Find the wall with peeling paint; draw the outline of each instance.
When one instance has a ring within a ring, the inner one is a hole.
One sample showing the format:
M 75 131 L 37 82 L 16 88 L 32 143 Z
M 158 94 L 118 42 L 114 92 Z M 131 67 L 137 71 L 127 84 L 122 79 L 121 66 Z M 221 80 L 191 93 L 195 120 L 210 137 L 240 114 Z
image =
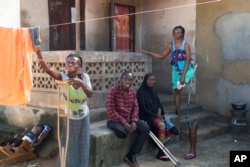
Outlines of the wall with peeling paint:
M 237 101 L 246 102 L 248 103 L 247 109 L 250 109 L 250 77 L 248 69 L 250 65 L 250 1 L 246 0 L 223 0 L 218 2 L 197 6 L 196 41 L 196 57 L 199 64 L 197 75 L 197 93 L 199 102 L 206 110 L 218 112 L 224 115 L 230 116 L 231 102 Z M 198 4 L 205 1 L 198 0 Z

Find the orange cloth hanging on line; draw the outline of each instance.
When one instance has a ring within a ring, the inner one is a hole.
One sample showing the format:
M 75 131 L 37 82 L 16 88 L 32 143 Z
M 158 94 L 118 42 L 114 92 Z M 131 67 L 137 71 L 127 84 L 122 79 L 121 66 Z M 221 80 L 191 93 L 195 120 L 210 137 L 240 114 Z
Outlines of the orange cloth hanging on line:
M 28 28 L 6 28 L 0 27 L 0 59 L 1 57 L 0 64 L 0 104 L 5 105 L 25 105 L 30 99 L 30 91 L 33 85 L 32 80 L 32 73 L 31 69 L 32 63 L 32 57 L 33 47 L 31 37 Z

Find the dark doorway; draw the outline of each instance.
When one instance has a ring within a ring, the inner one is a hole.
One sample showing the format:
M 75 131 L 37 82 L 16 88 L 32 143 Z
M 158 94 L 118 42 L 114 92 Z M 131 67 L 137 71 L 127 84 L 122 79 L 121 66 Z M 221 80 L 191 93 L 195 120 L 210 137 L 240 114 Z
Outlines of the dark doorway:
M 112 15 L 111 22 L 111 50 L 114 51 L 126 51 L 130 52 L 135 50 L 135 43 L 134 39 L 135 35 L 135 15 L 133 14 L 135 11 L 135 7 L 131 6 L 124 5 L 118 4 L 111 2 L 111 17 Z M 117 17 L 112 17 L 115 16 Z
M 75 31 L 76 33 L 76 28 L 75 23 L 72 23 L 72 15 L 71 8 L 75 8 L 75 0 L 50 0 L 48 1 L 49 13 L 49 21 L 50 29 L 49 27 L 50 43 L 50 50 L 75 50 L 76 48 L 76 36 Z M 84 22 L 80 22 L 80 46 L 81 50 L 85 50 L 85 26 Z M 85 16 L 84 14 L 85 6 L 85 0 L 80 0 L 80 20 L 84 20 Z

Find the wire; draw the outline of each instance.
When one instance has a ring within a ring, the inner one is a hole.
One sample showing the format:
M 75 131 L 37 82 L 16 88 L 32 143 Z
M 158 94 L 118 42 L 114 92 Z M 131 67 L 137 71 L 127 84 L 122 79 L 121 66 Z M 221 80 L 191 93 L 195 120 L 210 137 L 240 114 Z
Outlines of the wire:
M 221 1 L 222 0 L 211 0 L 213 1 L 209 1 L 197 3 L 191 4 L 183 5 L 172 7 L 163 8 L 159 9 L 150 10 L 139 12 L 132 13 L 119 15 L 104 17 L 90 19 L 78 21 L 65 23 L 49 25 L 50 26 L 44 26 L 47 27 L 53 27 L 66 25 L 78 23 L 94 21 L 98 21 L 108 19 L 120 17 L 133 15 L 137 15 L 141 14 L 157 12 L 165 10 L 170 10 L 175 9 L 188 7 L 201 5 L 213 3 Z

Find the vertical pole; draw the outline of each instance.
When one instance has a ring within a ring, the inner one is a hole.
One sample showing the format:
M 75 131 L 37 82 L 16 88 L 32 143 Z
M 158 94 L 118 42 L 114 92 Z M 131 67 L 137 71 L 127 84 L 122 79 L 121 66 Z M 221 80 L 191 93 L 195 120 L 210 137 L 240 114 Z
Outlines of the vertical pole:
M 80 0 L 75 0 L 76 15 L 76 26 L 75 24 L 76 28 L 76 33 L 75 31 L 76 39 L 75 37 L 76 41 L 76 51 L 80 51 Z

